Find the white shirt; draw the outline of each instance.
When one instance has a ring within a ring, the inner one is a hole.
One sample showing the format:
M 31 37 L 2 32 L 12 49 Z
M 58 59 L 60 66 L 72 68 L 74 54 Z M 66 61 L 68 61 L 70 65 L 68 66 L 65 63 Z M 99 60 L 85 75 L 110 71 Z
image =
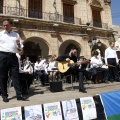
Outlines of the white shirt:
M 90 61 L 91 65 L 91 68 L 96 68 L 101 67 L 102 63 L 103 65 L 101 58 L 93 56 L 91 59 L 91 63 Z
M 21 66 L 21 61 L 20 63 L 21 56 L 17 53 L 16 52 L 17 59 L 18 57 L 19 69 L 19 73 L 24 73 L 24 71 Z
M 116 51 L 114 48 L 109 47 L 109 49 L 108 47 L 105 51 L 105 62 L 107 65 L 107 58 L 115 58 L 117 63 L 118 63 L 119 60 L 118 59 Z
M 48 71 L 54 71 L 51 69 L 56 68 L 57 68 L 57 61 L 52 61 L 54 62 L 49 62 Z
M 23 47 L 21 39 L 18 33 L 17 33 L 13 31 L 12 30 L 9 34 L 7 31 L 4 30 L 0 32 L 0 51 L 5 52 L 17 53 L 18 51 L 18 46 L 16 42 L 17 39 L 21 40 L 20 41 L 21 46 Z
M 39 63 L 37 60 L 34 66 L 34 70 L 37 71 L 35 70 L 40 71 L 42 67 L 42 66 L 45 61 L 46 60 L 41 60 Z
M 32 74 L 33 72 L 33 67 L 29 64 L 31 63 L 29 63 L 25 65 L 24 68 L 24 72 L 27 72 Z

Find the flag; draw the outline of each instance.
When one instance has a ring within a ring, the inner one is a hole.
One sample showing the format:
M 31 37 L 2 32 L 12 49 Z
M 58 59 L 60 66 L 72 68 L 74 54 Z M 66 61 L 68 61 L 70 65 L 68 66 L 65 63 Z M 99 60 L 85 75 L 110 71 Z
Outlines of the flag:
M 120 120 L 120 90 L 118 91 L 112 92 L 100 94 L 101 100 L 103 104 L 106 117 L 107 120 Z

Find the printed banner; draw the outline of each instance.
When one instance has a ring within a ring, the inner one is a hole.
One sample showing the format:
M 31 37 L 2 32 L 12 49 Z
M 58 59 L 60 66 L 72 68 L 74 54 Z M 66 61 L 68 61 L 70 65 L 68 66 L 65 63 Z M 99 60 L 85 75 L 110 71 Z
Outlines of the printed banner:
M 1 112 L 1 120 L 22 120 L 22 116 L 21 107 L 14 107 L 16 108 L 12 108 L 2 109 Z
M 36 105 L 32 106 L 26 106 L 24 107 L 25 115 L 25 120 L 43 120 L 42 106 L 40 105 Z
M 106 115 L 106 119 L 109 120 L 120 120 L 120 90 L 118 91 L 112 92 L 100 94 L 101 100 L 103 104 L 105 113 Z
M 83 116 L 83 120 L 89 120 L 97 118 L 96 107 L 94 102 L 93 97 L 83 97 L 85 98 L 80 98 L 81 105 Z
M 62 101 L 62 105 L 64 117 L 64 120 L 79 120 L 77 109 L 75 98 L 74 100 L 70 100 Z
M 44 106 L 44 108 L 45 120 L 64 120 L 62 118 L 61 107 L 60 106 L 60 102 L 53 102 L 55 103 L 50 103 L 42 105 Z

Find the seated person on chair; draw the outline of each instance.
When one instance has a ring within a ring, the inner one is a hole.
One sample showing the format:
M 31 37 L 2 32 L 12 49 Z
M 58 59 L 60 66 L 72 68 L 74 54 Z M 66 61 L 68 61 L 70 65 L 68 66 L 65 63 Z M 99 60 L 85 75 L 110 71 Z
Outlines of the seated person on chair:
M 47 74 L 43 66 L 44 66 L 45 63 L 46 65 L 46 59 L 43 59 L 40 57 L 39 56 L 34 66 L 35 75 L 36 77 L 40 77 L 41 83 L 43 86 L 45 85 Z
M 49 79 L 53 81 L 56 79 L 56 74 L 58 70 L 57 69 L 57 61 L 55 60 L 55 56 L 51 56 L 49 60 L 49 62 L 47 70 L 49 75 Z
M 83 70 L 82 72 L 80 68 L 79 70 L 79 67 L 80 63 L 76 63 L 77 62 L 77 56 L 76 58 L 77 54 L 77 51 L 74 47 L 73 50 L 72 48 L 68 54 L 63 56 L 59 56 L 56 60 L 60 62 L 62 62 L 61 67 L 61 68 L 63 71 L 64 75 L 71 75 L 69 74 L 75 75 L 75 74 L 79 75 L 79 91 L 84 92 L 86 92 L 83 84 Z M 73 63 L 73 64 L 71 64 L 69 65 L 70 64 L 64 65 L 64 63 L 70 63 L 72 59 Z M 59 64 L 58 63 L 58 68 L 60 72 L 61 72 L 59 68 Z M 74 65 L 75 62 L 76 64 Z M 67 72 L 66 70 L 67 68 Z
M 21 85 L 22 93 L 24 93 L 22 94 L 27 93 L 27 89 L 29 88 L 32 83 L 33 79 L 33 69 L 30 63 L 25 63 L 22 69 L 21 64 L 20 58 L 21 60 L 21 55 L 23 55 L 23 50 L 22 50 L 20 51 L 17 53 L 16 52 L 17 59 L 18 57 L 19 67 L 19 77 Z
M 103 66 L 103 64 L 102 59 L 98 57 L 99 53 L 96 51 L 95 50 L 94 55 L 91 59 L 91 63 L 90 61 L 91 65 L 92 77 L 92 79 L 94 83 L 97 75 L 97 71 L 102 71 L 103 75 L 103 82 L 107 83 L 108 81 L 108 69 L 106 68 L 101 67 Z

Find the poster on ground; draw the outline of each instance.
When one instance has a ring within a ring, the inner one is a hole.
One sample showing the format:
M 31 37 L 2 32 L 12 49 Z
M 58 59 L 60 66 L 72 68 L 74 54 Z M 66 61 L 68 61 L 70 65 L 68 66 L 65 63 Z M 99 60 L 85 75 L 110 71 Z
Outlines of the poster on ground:
M 83 120 L 90 120 L 98 118 L 97 117 L 97 115 L 95 103 L 93 99 L 93 97 L 83 97 L 85 98 L 80 98 L 80 101 L 83 115 Z
M 44 107 L 44 112 L 45 120 L 63 120 L 62 117 L 61 109 L 60 102 L 56 102 L 52 103 L 48 103 L 43 105 Z
M 79 120 L 78 114 L 77 107 L 75 99 L 71 100 L 62 101 L 62 106 L 63 110 L 64 120 Z
M 22 116 L 21 107 L 15 107 L 13 108 L 2 109 L 1 111 L 1 120 L 22 120 Z
M 42 106 L 43 105 L 35 105 L 31 106 L 25 106 L 24 109 L 25 116 L 25 120 L 43 120 Z

